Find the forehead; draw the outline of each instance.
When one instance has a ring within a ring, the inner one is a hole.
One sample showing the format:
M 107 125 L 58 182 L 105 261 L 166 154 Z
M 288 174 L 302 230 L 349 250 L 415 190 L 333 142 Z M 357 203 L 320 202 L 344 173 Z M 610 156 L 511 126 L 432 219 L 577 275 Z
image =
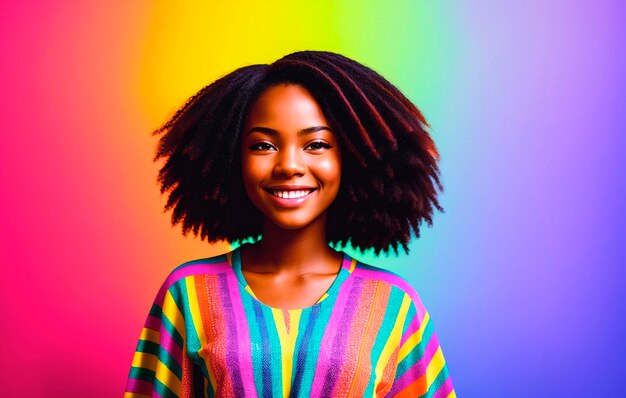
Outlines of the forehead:
M 285 128 L 294 127 L 301 128 L 316 125 L 327 125 L 326 119 L 319 105 L 312 95 L 302 86 L 290 84 L 280 84 L 269 88 L 262 93 L 252 106 L 246 118 L 246 127 L 251 127 L 263 125 L 263 127 L 280 127 L 282 124 Z

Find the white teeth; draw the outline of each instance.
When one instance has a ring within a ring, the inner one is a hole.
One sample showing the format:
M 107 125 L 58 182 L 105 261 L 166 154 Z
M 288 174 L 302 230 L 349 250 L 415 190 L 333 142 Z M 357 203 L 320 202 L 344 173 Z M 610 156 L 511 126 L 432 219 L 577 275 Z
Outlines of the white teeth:
M 285 191 L 273 190 L 271 191 L 273 195 L 282 198 L 286 198 L 293 199 L 303 197 L 309 194 L 312 190 L 307 190 L 289 191 Z

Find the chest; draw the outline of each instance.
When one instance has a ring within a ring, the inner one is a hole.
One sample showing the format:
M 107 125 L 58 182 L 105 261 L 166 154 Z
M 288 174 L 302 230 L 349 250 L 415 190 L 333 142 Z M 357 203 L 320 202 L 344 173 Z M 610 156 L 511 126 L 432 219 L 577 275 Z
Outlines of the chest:
M 321 299 L 335 281 L 337 274 L 319 275 L 312 275 L 296 278 L 290 278 L 286 277 L 280 278 L 260 274 L 248 273 L 244 273 L 245 278 L 249 285 L 250 293 L 261 302 L 270 307 L 275 308 L 306 308 L 314 305 Z
M 394 340 L 393 329 L 397 315 L 389 304 L 389 292 L 387 288 L 374 281 L 347 284 L 339 294 L 328 297 L 313 306 L 300 310 L 281 310 L 265 305 L 240 286 L 234 291 L 219 288 L 219 281 L 209 281 L 197 290 L 202 296 L 204 313 L 201 330 L 196 330 L 199 345 L 188 348 L 218 396 L 322 396 L 330 390 L 334 395 L 357 396 L 370 395 L 378 389 L 383 389 L 392 381 L 398 342 Z

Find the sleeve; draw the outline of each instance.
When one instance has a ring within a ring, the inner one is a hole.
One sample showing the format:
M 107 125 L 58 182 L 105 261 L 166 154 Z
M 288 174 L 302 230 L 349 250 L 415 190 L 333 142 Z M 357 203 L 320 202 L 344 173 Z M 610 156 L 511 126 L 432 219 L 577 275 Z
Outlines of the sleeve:
M 193 366 L 186 352 L 185 335 L 185 321 L 183 313 L 184 297 L 180 290 L 181 283 L 177 283 L 168 288 L 166 282 L 159 292 L 152 306 L 140 336 L 133 358 L 124 396 L 125 398 L 152 397 L 193 397 L 193 391 Z
M 387 396 L 394 397 L 412 397 L 455 398 L 456 396 L 446 362 L 436 335 L 429 314 L 420 302 L 419 297 L 415 294 L 405 321 L 397 358 L 397 366 L 392 387 Z

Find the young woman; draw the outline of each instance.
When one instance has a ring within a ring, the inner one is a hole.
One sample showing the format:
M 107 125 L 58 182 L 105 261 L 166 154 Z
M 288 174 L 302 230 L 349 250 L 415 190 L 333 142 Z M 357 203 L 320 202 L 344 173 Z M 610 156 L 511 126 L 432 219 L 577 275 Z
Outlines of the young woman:
M 160 290 L 143 329 L 132 364 L 125 396 L 200 397 L 207 396 L 240 397 L 398 396 L 455 397 L 453 386 L 430 319 L 416 292 L 397 274 L 361 263 L 337 249 L 348 243 L 359 249 L 373 249 L 377 253 L 401 247 L 407 252 L 411 236 L 419 237 L 419 227 L 424 219 L 430 226 L 434 208 L 442 210 L 438 203 L 438 154 L 421 113 L 399 90 L 374 71 L 344 56 L 327 52 L 304 51 L 288 55 L 270 65 L 255 65 L 238 69 L 196 93 L 158 132 L 162 134 L 156 158 L 166 160 L 158 176 L 162 191 L 168 194 L 173 223 L 210 241 L 225 240 L 242 244 L 226 255 L 188 262 L 173 270 Z

